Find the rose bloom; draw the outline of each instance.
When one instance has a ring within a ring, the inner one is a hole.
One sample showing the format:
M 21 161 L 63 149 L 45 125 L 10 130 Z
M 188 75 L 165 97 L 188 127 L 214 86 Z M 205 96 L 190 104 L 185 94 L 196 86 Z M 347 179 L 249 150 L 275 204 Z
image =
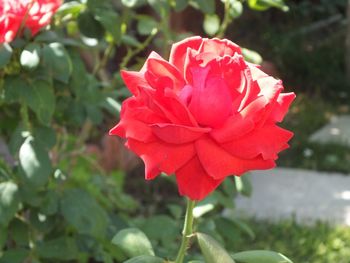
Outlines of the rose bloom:
M 0 43 L 6 43 L 10 42 L 15 38 L 18 33 L 18 31 L 21 27 L 22 23 L 24 28 L 28 28 L 31 32 L 32 36 L 36 35 L 41 28 L 49 24 L 53 15 L 62 3 L 62 0 L 1 0 L 0 5 Z
M 180 194 L 187 196 L 193 200 L 201 200 L 214 190 L 228 176 L 233 175 L 238 176 L 250 170 L 273 168 L 279 152 L 287 148 L 293 133 L 277 126 L 276 123 L 282 121 L 291 103 L 295 97 L 294 93 L 282 93 L 282 82 L 264 73 L 258 66 L 244 61 L 240 47 L 228 40 L 212 39 L 203 39 L 197 36 L 186 39 L 173 45 L 171 50 L 169 62 L 152 52 L 139 72 L 133 71 L 121 71 L 122 77 L 126 85 L 133 95 L 123 102 L 120 122 L 110 131 L 110 135 L 116 135 L 127 139 L 126 146 L 142 158 L 145 164 L 146 179 L 153 179 L 162 172 L 169 175 L 175 174 Z

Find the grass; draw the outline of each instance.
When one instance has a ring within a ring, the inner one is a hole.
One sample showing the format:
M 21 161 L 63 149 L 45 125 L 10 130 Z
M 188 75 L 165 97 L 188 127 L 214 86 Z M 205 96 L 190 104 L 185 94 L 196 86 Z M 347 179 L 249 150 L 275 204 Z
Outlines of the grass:
M 265 221 L 260 221 L 251 219 L 249 224 L 256 236 L 254 240 L 246 236 L 242 236 L 235 245 L 235 251 L 251 250 L 256 249 L 263 249 L 277 251 L 287 256 L 295 263 L 350 263 L 350 228 L 345 226 L 337 226 L 333 227 L 325 223 L 318 222 L 311 226 L 300 225 L 293 220 L 288 220 L 277 223 L 273 223 Z

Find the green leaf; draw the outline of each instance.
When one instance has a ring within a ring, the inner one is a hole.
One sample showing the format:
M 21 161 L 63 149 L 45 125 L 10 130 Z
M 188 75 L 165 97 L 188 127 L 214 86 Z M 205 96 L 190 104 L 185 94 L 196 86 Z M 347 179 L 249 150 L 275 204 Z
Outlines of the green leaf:
M 222 248 L 220 244 L 215 240 L 211 237 L 203 233 L 197 233 L 196 235 L 202 253 L 205 259 L 205 263 L 235 263 L 235 262 L 224 248 Z
M 220 25 L 220 20 L 218 16 L 219 15 L 214 14 L 212 15 L 205 15 L 203 26 L 204 30 L 209 36 L 213 36 L 214 35 L 218 32 Z
M 86 192 L 80 189 L 69 189 L 64 192 L 60 204 L 60 210 L 63 216 L 67 222 L 75 228 L 78 233 L 82 234 L 86 234 L 95 237 L 105 237 L 106 231 L 108 224 L 108 217 L 105 210 L 99 205 L 93 197 Z
M 71 15 L 71 16 L 75 17 L 84 9 L 85 5 L 76 1 L 70 1 L 72 2 L 67 2 L 62 4 L 59 8 L 56 13 L 56 15 L 61 16 Z
M 158 28 L 159 23 L 151 17 L 143 15 L 138 17 L 137 29 L 139 34 L 142 35 L 149 35 L 151 34 L 153 30 Z
M 200 10 L 205 14 L 214 14 L 215 12 L 215 0 L 191 0 L 191 5 Z
M 234 176 L 235 184 L 237 192 L 249 197 L 251 195 L 252 191 L 252 186 L 250 182 L 250 178 L 249 178 L 248 174 L 245 174 L 245 175 L 238 177 L 239 176 Z
M 102 39 L 105 33 L 104 27 L 101 24 L 101 23 L 96 20 L 91 12 L 87 11 L 86 11 L 82 13 L 81 13 L 78 18 L 78 25 L 81 33 L 85 36 L 89 38 Z
M 117 43 L 120 41 L 121 35 L 121 19 L 117 13 L 115 11 L 107 9 L 98 9 L 94 11 L 94 17 L 97 21 L 101 23 L 105 30 L 111 34 L 115 42 Z
M 43 200 L 43 202 L 41 205 L 40 209 L 40 213 L 44 214 L 45 215 L 51 215 L 55 214 L 58 210 L 59 202 L 59 198 L 58 194 L 54 191 L 50 190 L 52 191 L 48 191 L 47 194 Z
M 56 143 L 56 136 L 55 132 L 52 128 L 43 126 L 36 126 L 34 132 L 34 137 L 39 140 L 42 145 L 45 146 L 46 149 L 51 149 Z
M 10 45 L 6 43 L 5 43 L 1 45 L 0 46 L 0 68 L 2 68 L 4 67 L 10 62 L 13 51 Z
M 189 2 L 189 0 L 175 0 L 175 11 L 178 12 L 182 11 L 188 6 Z
M 102 102 L 102 106 L 110 112 L 113 116 L 117 115 L 119 116 L 121 110 L 121 106 L 120 103 L 113 98 L 111 97 L 106 97 L 104 101 Z
M 31 43 L 27 45 L 26 45 L 22 52 L 20 56 L 20 64 L 25 68 L 29 70 L 33 70 L 34 69 L 39 65 L 40 61 L 40 55 L 41 51 L 40 47 L 41 46 L 36 43 Z
M 44 66 L 48 69 L 50 73 L 53 78 L 60 81 L 64 83 L 68 83 L 68 81 L 72 72 L 72 63 L 70 57 L 68 53 L 62 44 L 57 42 L 55 43 L 51 43 L 44 46 L 42 50 L 43 60 Z
M 46 241 L 42 243 L 37 245 L 37 251 L 39 255 L 39 257 L 44 259 L 61 260 L 67 261 L 77 259 L 79 254 L 76 242 L 74 238 L 63 236 L 65 237 L 60 237 L 52 240 Z
M 147 0 L 148 4 L 154 9 L 156 13 L 160 15 L 160 17 L 164 18 L 168 16 L 170 11 L 170 4 L 168 0 Z
M 151 244 L 149 240 L 145 234 L 140 230 L 136 228 L 128 228 L 120 231 L 113 237 L 112 242 L 114 244 L 120 247 L 123 251 L 129 257 L 135 257 L 139 256 L 144 255 L 154 256 L 154 252 Z
M 124 262 L 125 263 L 163 263 L 166 261 L 163 259 L 158 257 L 146 255 L 141 255 L 143 256 L 138 256 L 130 259 Z
M 177 226 L 176 222 L 173 219 L 166 215 L 157 215 L 147 219 L 141 226 L 139 226 L 144 232 L 148 238 L 149 237 L 152 240 L 157 240 L 162 241 L 163 244 L 168 244 L 172 242 L 174 242 L 174 238 L 180 231 Z M 159 225 L 162 225 L 163 228 L 162 231 L 159 231 Z
M 243 11 L 243 6 L 241 1 L 237 0 L 229 0 L 230 2 L 230 8 L 229 13 L 231 17 L 235 19 L 241 16 Z
M 21 98 L 25 98 L 27 93 L 28 84 L 25 79 L 24 80 L 21 76 L 11 77 L 10 76 L 5 78 L 4 84 L 5 92 L 5 99 L 7 103 L 20 102 Z
M 237 239 L 237 229 L 242 232 L 246 234 L 253 240 L 255 237 L 255 235 L 251 228 L 244 222 L 238 219 L 232 219 L 220 217 L 220 218 L 215 219 L 215 223 L 217 231 L 221 234 L 220 235 L 224 237 L 229 240 L 234 241 Z
M 141 44 L 137 39 L 132 36 L 128 35 L 123 35 L 122 38 L 122 42 L 126 45 L 128 45 L 132 47 L 139 47 Z
M 248 0 L 248 6 L 252 9 L 259 11 L 264 11 L 272 7 L 275 7 L 280 9 L 283 11 L 288 11 L 289 9 L 287 5 L 285 5 L 284 0 Z
M 19 160 L 23 173 L 25 181 L 30 185 L 35 187 L 39 187 L 43 186 L 48 182 L 50 174 L 51 174 L 52 170 L 51 162 L 47 151 L 32 137 L 28 137 L 24 142 L 21 147 L 19 151 Z
M 0 225 L 7 226 L 16 213 L 18 209 L 19 202 L 18 187 L 15 183 L 8 181 L 10 182 L 6 182 L 0 183 Z
M 12 249 L 5 251 L 2 255 L 0 259 L 0 263 L 21 263 L 26 262 L 26 258 L 28 257 L 29 253 L 30 252 L 26 249 L 18 248 L 16 249 Z
M 241 263 L 292 263 L 292 261 L 283 255 L 279 253 L 271 251 L 261 250 L 254 250 L 250 251 L 246 251 L 233 254 L 232 257 L 237 261 Z
M 9 232 L 11 233 L 10 240 L 15 243 L 16 243 L 17 246 L 25 247 L 29 246 L 29 225 L 23 221 L 17 218 L 14 218 L 16 219 L 12 220 L 8 228 L 9 228 Z
M 22 98 L 28 106 L 35 112 L 38 119 L 42 124 L 47 125 L 49 124 L 54 113 L 55 109 L 55 97 L 52 85 L 48 81 L 40 80 L 35 80 L 30 82 L 25 93 L 26 96 Z
M 132 8 L 138 7 L 146 3 L 146 0 L 121 0 L 122 4 L 127 7 Z
M 2 251 L 7 241 L 8 235 L 8 228 L 0 225 L 0 233 L 3 233 L 0 236 L 0 251 Z
M 261 64 L 263 60 L 263 59 L 260 54 L 255 51 L 249 49 L 243 48 L 242 49 L 242 53 L 246 61 L 256 64 Z
M 197 204 L 194 209 L 193 212 L 194 217 L 197 218 L 198 218 L 214 209 L 216 204 L 217 204 L 217 199 L 212 195 L 211 195 L 207 198 L 206 198 L 198 203 Z

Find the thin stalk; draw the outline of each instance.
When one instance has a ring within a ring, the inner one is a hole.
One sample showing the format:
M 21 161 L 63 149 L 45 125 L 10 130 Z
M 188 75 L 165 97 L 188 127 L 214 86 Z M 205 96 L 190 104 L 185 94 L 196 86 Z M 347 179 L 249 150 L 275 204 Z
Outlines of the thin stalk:
M 128 49 L 126 56 L 123 59 L 120 65 L 120 69 L 125 69 L 132 58 L 140 52 L 144 50 L 147 46 L 149 46 L 154 37 L 157 33 L 158 32 L 156 29 L 151 32 L 151 33 L 144 42 L 139 45 L 136 49 Z
M 99 62 L 95 67 L 93 71 L 93 75 L 96 75 L 100 70 L 106 66 L 108 61 L 112 55 L 114 47 L 114 43 L 109 43 L 109 44 L 104 53 L 102 58 Z
M 194 219 L 193 214 L 193 210 L 195 206 L 196 202 L 192 200 L 188 199 L 187 200 L 187 205 L 185 218 L 183 231 L 182 234 L 182 240 L 180 248 L 178 252 L 177 259 L 176 257 L 175 263 L 183 263 L 186 252 L 189 246 L 190 240 L 193 235 L 193 223 Z
M 225 1 L 224 12 L 224 17 L 221 25 L 220 26 L 219 30 L 216 35 L 216 37 L 220 38 L 224 37 L 226 31 L 228 26 L 232 21 L 232 17 L 230 15 L 230 10 L 231 6 L 230 5 L 230 1 L 226 0 L 228 1 Z
M 28 109 L 28 105 L 27 107 L 26 103 L 22 102 L 20 109 L 20 112 L 22 120 L 24 124 L 24 126 L 26 130 L 27 131 L 31 132 L 31 125 L 29 117 Z

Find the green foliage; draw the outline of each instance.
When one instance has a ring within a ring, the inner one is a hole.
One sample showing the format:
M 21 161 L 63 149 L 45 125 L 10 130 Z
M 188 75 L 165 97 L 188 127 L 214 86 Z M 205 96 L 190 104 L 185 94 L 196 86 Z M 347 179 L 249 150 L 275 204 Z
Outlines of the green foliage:
M 113 237 L 112 242 L 114 244 L 120 247 L 122 250 L 127 256 L 132 258 L 144 255 L 149 256 L 154 256 L 154 252 L 151 244 L 147 237 L 143 232 L 138 229 L 134 228 L 127 228 L 129 229 L 124 229 L 119 232 Z M 136 260 L 133 261 L 137 262 Z
M 292 263 L 290 260 L 281 254 L 276 252 L 261 250 L 257 250 L 253 251 L 248 251 L 236 253 L 231 256 L 238 262 L 247 263 Z
M 50 26 L 43 28 L 34 38 L 28 34 L 18 35 L 14 41 L 0 46 L 0 135 L 9 151 L 11 163 L 0 158 L 0 263 L 50 262 L 101 262 L 108 263 L 125 261 L 130 263 L 143 262 L 158 263 L 173 258 L 178 247 L 178 238 L 182 216 L 181 206 L 172 200 L 172 205 L 159 202 L 144 209 L 144 198 L 136 199 L 125 193 L 125 174 L 116 168 L 110 169 L 103 161 L 109 157 L 114 164 L 115 149 L 111 150 L 100 139 L 102 134 L 107 134 L 113 115 L 113 123 L 119 114 L 121 101 L 129 94 L 121 80 L 119 70 L 126 67 L 139 69 L 150 46 L 165 55 L 174 41 L 182 39 L 182 35 L 169 29 L 171 14 L 193 7 L 203 14 L 203 27 L 208 35 L 213 36 L 225 33 L 228 25 L 243 13 L 243 5 L 239 0 L 222 1 L 226 17 L 222 19 L 216 14 L 218 3 L 213 0 L 123 0 L 119 2 L 108 0 L 89 0 L 84 1 L 66 1 L 58 10 Z M 235 218 L 222 217 L 221 212 L 227 207 L 230 212 L 234 208 L 233 199 L 237 194 L 249 195 L 252 190 L 245 176 L 226 181 L 220 189 L 207 200 L 197 205 L 195 216 L 200 230 L 205 230 L 228 247 L 236 240 L 237 232 L 254 238 L 250 226 Z M 206 234 L 199 234 L 201 248 L 215 245 Z M 246 54 L 255 64 L 261 57 L 251 51 Z M 265 1 L 271 7 L 282 1 Z M 204 257 L 214 257 L 212 248 Z M 135 219 L 136 212 L 146 213 Z
M 205 262 L 209 263 L 235 263 L 235 262 L 232 258 L 220 245 L 220 244 L 211 237 L 203 233 L 197 233 L 196 235 L 201 251 L 202 252 L 205 259 Z
M 9 181 L 7 182 L 0 183 L 0 216 L 1 214 L 0 221 L 0 225 L 4 226 L 6 227 L 9 222 L 13 217 L 17 211 L 18 209 L 19 201 L 18 190 L 18 186 L 12 182 Z
M 263 249 L 277 251 L 287 256 L 295 262 L 316 263 L 327 263 L 331 262 L 344 263 L 348 263 L 350 256 L 350 249 L 348 245 L 350 241 L 350 229 L 346 226 L 331 226 L 325 223 L 316 223 L 308 226 L 298 223 L 293 220 L 287 220 L 276 223 L 256 220 L 249 220 L 249 224 L 257 236 L 253 241 L 247 237 L 243 237 L 234 244 L 235 251 L 241 251 L 249 249 L 258 250 Z

